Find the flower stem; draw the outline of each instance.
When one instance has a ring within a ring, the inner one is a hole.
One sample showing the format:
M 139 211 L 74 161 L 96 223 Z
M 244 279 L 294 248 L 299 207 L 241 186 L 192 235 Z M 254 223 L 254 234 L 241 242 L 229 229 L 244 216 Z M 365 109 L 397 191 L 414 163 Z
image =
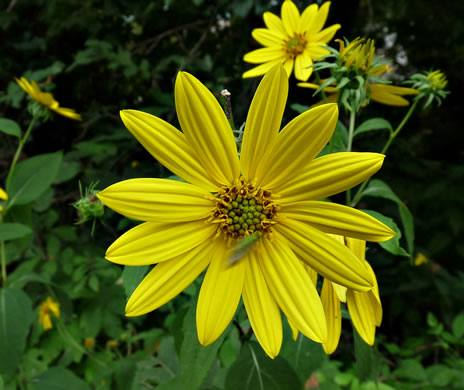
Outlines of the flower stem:
M 0 241 L 0 248 L 1 264 L 2 287 L 6 287 L 7 277 L 6 265 L 5 246 L 4 241 Z
M 394 140 L 405 125 L 411 116 L 415 109 L 419 100 L 414 100 L 414 101 L 410 108 L 403 119 L 398 126 L 394 131 L 390 133 L 390 136 L 383 148 L 380 154 L 385 154 Z M 364 181 L 358 190 L 351 204 L 352 208 L 356 206 L 360 199 L 363 191 L 371 179 L 366 179 L 368 180 Z
M 356 113 L 355 111 L 350 111 L 350 117 L 349 128 L 348 141 L 346 149 L 347 152 L 351 152 L 352 148 L 352 143 L 355 125 Z M 351 189 L 346 190 L 346 203 L 348 206 L 351 202 Z
M 28 127 L 24 136 L 20 141 L 17 149 L 12 161 L 8 174 L 6 184 L 6 189 L 7 193 L 9 192 L 10 188 L 11 181 L 17 161 L 25 144 L 27 141 L 34 125 L 38 117 L 34 116 L 31 121 Z

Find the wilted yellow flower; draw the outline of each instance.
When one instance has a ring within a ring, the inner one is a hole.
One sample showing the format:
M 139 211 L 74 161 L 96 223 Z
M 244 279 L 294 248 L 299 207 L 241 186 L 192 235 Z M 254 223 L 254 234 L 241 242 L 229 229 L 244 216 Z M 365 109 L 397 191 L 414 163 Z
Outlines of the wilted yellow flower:
M 88 337 L 84 339 L 84 347 L 87 349 L 93 348 L 95 344 L 95 340 L 93 338 L 89 337 Z
M 415 266 L 419 266 L 423 264 L 425 264 L 429 262 L 429 260 L 423 253 L 419 252 L 415 258 L 414 263 Z
M 75 112 L 75 110 L 68 108 L 60 107 L 58 102 L 54 98 L 52 94 L 48 92 L 42 92 L 37 84 L 33 79 L 30 83 L 26 78 L 22 77 L 20 79 L 16 78 L 15 79 L 22 89 L 36 101 L 45 107 L 56 112 L 61 115 L 75 120 L 82 120 L 81 115 Z
M 52 313 L 56 318 L 60 318 L 60 306 L 58 302 L 53 300 L 51 297 L 47 297 L 47 298 L 39 307 L 39 321 L 42 325 L 44 330 L 47 330 L 53 328 L 51 317 Z
M 286 0 L 282 3 L 281 12 L 281 18 L 270 12 L 264 12 L 263 18 L 267 28 L 257 28 L 252 31 L 253 38 L 265 47 L 258 49 L 246 54 L 243 59 L 247 62 L 260 65 L 244 73 L 243 78 L 261 76 L 276 64 L 281 62 L 284 66 L 289 77 L 292 73 L 293 68 L 297 80 L 307 81 L 311 74 L 313 61 L 322 56 L 329 54 L 328 50 L 323 47 L 330 41 L 341 26 L 336 24 L 322 30 L 327 18 L 330 2 L 326 2 L 319 8 L 317 4 L 312 4 L 305 9 L 301 16 L 296 5 L 290 0 Z
M 116 340 L 112 339 L 111 339 L 107 341 L 106 346 L 110 348 L 116 348 L 120 345 L 119 344 Z
M 184 71 L 178 74 L 175 86 L 175 104 L 182 132 L 157 117 L 139 111 L 123 110 L 120 116 L 128 129 L 151 154 L 171 171 L 189 183 L 165 179 L 131 179 L 114 184 L 97 194 L 105 205 L 130 218 L 146 221 L 125 233 L 108 248 L 106 258 L 114 263 L 136 266 L 158 263 L 134 291 L 126 306 L 126 316 L 138 316 L 156 309 L 180 293 L 208 267 L 199 295 L 196 319 L 199 340 L 204 346 L 214 342 L 226 328 L 233 317 L 241 297 L 258 340 L 268 355 L 274 357 L 278 354 L 282 340 L 281 309 L 304 335 L 319 342 L 326 341 L 327 328 L 322 305 L 316 290 L 304 268 L 303 262 L 331 280 L 359 291 L 369 291 L 375 283 L 363 263 L 347 248 L 323 233 L 328 232 L 375 241 L 389 240 L 395 233 L 374 218 L 353 208 L 317 200 L 345 190 L 365 180 L 381 167 L 384 156 L 376 153 L 337 153 L 314 159 L 332 136 L 338 117 L 336 104 L 324 105 L 301 114 L 279 131 L 288 93 L 288 79 L 283 66 L 279 64 L 271 69 L 263 78 L 252 101 L 246 122 L 241 152 L 239 159 L 232 130 L 220 105 L 211 92 L 196 78 Z
M 8 200 L 8 196 L 6 192 L 7 191 L 4 191 L 0 186 L 0 200 Z M 1 204 L 0 205 L 0 213 L 3 209 L 3 208 Z

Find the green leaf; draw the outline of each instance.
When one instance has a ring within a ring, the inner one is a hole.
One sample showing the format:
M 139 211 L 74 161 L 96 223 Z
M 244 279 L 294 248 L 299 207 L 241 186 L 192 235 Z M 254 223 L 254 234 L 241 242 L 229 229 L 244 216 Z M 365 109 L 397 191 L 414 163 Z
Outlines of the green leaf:
M 355 365 L 358 378 L 361 382 L 370 379 L 375 379 L 379 376 L 381 363 L 378 355 L 372 347 L 365 343 L 363 339 L 359 335 L 353 326 L 353 332 L 355 348 L 355 353 L 356 363 Z
M 18 223 L 12 223 L 7 222 L 3 223 L 0 223 L 0 241 L 4 241 L 17 239 L 28 235 L 32 233 L 32 231 L 30 227 L 26 225 Z
M 254 342 L 250 342 L 242 345 L 242 350 L 238 359 L 230 368 L 227 374 L 225 389 L 230 390 L 301 390 L 303 386 L 298 376 L 290 364 L 278 355 L 275 359 L 271 359 L 265 355 L 258 343 Z
M 32 303 L 29 297 L 23 291 L 10 288 L 0 289 L 0 373 L 10 377 L 14 375 L 19 364 L 26 345 L 26 340 L 33 318 Z
M 460 338 L 464 335 L 464 313 L 460 313 L 459 315 L 455 317 L 452 323 L 452 329 L 454 336 L 459 339 Z
M 10 119 L 4 118 L 0 118 L 0 132 L 2 132 L 6 134 L 18 137 L 22 136 L 21 135 L 21 131 L 20 127 L 17 122 L 14 121 Z
M 83 381 L 77 377 L 74 373 L 67 369 L 62 367 L 53 367 L 38 376 L 34 378 L 30 381 L 33 390 L 90 390 L 90 387 Z
M 368 187 L 363 191 L 362 196 L 378 197 L 391 200 L 398 204 L 402 204 L 402 202 L 399 198 L 386 183 L 381 180 L 377 179 L 372 179 L 369 183 Z
M 374 118 L 367 120 L 360 125 L 356 128 L 353 134 L 353 138 L 359 134 L 370 131 L 387 129 L 392 132 L 392 127 L 389 121 L 386 120 L 382 118 Z
M 290 105 L 290 108 L 300 114 L 310 109 L 310 107 L 306 105 L 303 105 L 296 103 Z
M 374 217 L 388 226 L 395 232 L 395 236 L 388 241 L 380 242 L 379 243 L 380 246 L 389 252 L 395 255 L 406 256 L 410 255 L 402 248 L 401 248 L 399 243 L 402 235 L 401 232 L 394 221 L 390 218 L 383 215 L 375 211 L 369 210 L 362 210 L 365 212 Z
M 135 378 L 136 367 L 136 363 L 134 359 L 128 357 L 117 361 L 115 365 L 115 374 L 116 388 L 119 390 L 126 390 L 131 389 Z
M 125 266 L 122 274 L 123 284 L 127 298 L 131 295 L 138 285 L 142 280 L 146 274 L 148 270 L 149 266 Z
M 183 386 L 179 387 L 191 390 L 198 390 L 208 373 L 213 362 L 216 358 L 219 349 L 225 336 L 225 333 L 217 340 L 212 344 L 205 347 L 199 343 L 196 328 L 196 306 L 192 304 L 184 318 L 183 329 L 184 335 L 179 356 L 180 362 L 180 368 Z
M 409 254 L 412 257 L 414 253 L 414 242 L 415 238 L 414 225 L 414 220 L 412 215 L 408 208 L 402 202 L 399 206 L 399 212 L 403 227 L 403 230 L 405 237 Z
M 38 155 L 21 162 L 17 166 L 12 177 L 11 183 L 11 187 L 8 191 L 9 197 L 8 207 L 15 205 L 21 205 L 29 203 L 36 199 L 50 187 L 54 180 L 59 170 L 62 159 L 62 152 Z
M 394 375 L 401 378 L 405 378 L 418 381 L 425 381 L 427 378 L 427 376 L 424 368 L 419 361 L 412 359 L 406 359 L 401 362 L 400 367 L 393 372 Z

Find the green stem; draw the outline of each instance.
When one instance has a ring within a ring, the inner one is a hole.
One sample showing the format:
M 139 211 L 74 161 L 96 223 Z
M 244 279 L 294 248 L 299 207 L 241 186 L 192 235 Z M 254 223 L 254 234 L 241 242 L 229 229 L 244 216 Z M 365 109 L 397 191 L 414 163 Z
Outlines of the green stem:
M 6 287 L 7 277 L 6 265 L 5 246 L 4 241 L 0 241 L 0 247 L 1 265 L 2 285 L 4 287 Z
M 356 113 L 355 111 L 350 111 L 350 118 L 349 127 L 348 142 L 346 150 L 347 152 L 351 152 L 352 148 L 352 143 L 355 125 Z M 351 202 L 351 189 L 346 190 L 346 203 L 348 206 Z
M 403 119 L 398 126 L 394 131 L 390 133 L 390 136 L 383 148 L 380 154 L 385 154 L 389 148 L 393 141 L 398 135 L 409 119 L 414 111 L 417 105 L 419 100 L 414 100 L 414 101 L 410 108 Z M 352 208 L 356 206 L 360 199 L 363 191 L 371 179 L 366 179 L 368 180 L 364 181 L 358 190 L 351 204 Z
M 321 85 L 321 81 L 319 76 L 318 71 L 315 70 L 314 73 L 316 80 L 317 84 L 320 85 Z M 325 91 L 322 89 L 320 93 L 321 93 L 324 103 L 328 103 L 327 97 Z
M 33 128 L 33 126 L 38 117 L 34 116 L 31 121 L 29 125 L 23 138 L 21 139 L 15 154 L 12 161 L 8 174 L 6 184 L 6 192 L 8 193 L 10 189 L 11 180 L 13 175 L 14 170 L 18 159 L 25 144 L 26 143 Z

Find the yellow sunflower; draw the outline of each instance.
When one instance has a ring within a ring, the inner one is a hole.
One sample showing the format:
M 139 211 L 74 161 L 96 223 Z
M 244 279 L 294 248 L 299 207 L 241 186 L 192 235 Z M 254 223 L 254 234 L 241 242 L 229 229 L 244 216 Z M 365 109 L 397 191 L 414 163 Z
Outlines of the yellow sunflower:
M 39 307 L 39 321 L 42 325 L 44 330 L 47 330 L 53 328 L 51 317 L 52 313 L 56 318 L 60 318 L 60 306 L 58 302 L 53 300 L 51 297 L 47 297 L 47 298 Z
M 254 64 L 262 64 L 242 74 L 244 79 L 262 75 L 276 64 L 282 63 L 287 71 L 287 76 L 291 76 L 293 68 L 297 80 L 306 81 L 312 73 L 312 67 L 313 61 L 330 53 L 324 46 L 330 41 L 341 26 L 338 24 L 322 29 L 326 21 L 331 2 L 326 2 L 319 8 L 317 4 L 310 5 L 300 14 L 295 4 L 290 0 L 286 0 L 282 3 L 281 12 L 281 18 L 270 12 L 264 12 L 263 17 L 266 28 L 257 28 L 252 31 L 253 38 L 265 47 L 245 54 L 244 61 Z
M 81 115 L 75 112 L 75 110 L 68 108 L 60 107 L 58 102 L 54 98 L 52 94 L 48 92 L 42 92 L 37 84 L 33 79 L 30 83 L 26 78 L 22 77 L 20 79 L 16 78 L 16 81 L 24 91 L 40 104 L 47 108 L 56 112 L 61 115 L 69 118 L 75 120 L 82 120 Z
M 327 329 L 322 303 L 304 268 L 304 263 L 332 281 L 360 291 L 370 290 L 375 282 L 363 263 L 347 248 L 329 236 L 325 232 L 378 241 L 389 240 L 394 234 L 388 227 L 366 214 L 352 208 L 331 203 L 315 201 L 357 185 L 381 168 L 384 156 L 376 153 L 338 153 L 314 159 L 332 136 L 338 117 L 338 110 L 335 104 L 324 105 L 301 114 L 279 131 L 288 93 L 288 78 L 283 66 L 278 64 L 265 75 L 255 94 L 247 117 L 240 159 L 229 122 L 214 95 L 195 77 L 185 72 L 178 73 L 175 88 L 175 104 L 182 132 L 157 117 L 135 110 L 121 110 L 121 118 L 128 129 L 151 154 L 171 171 L 189 183 L 153 178 L 130 179 L 112 185 L 97 194 L 105 205 L 130 218 L 146 221 L 125 233 L 108 248 L 106 258 L 114 263 L 136 266 L 158 263 L 134 291 L 126 306 L 126 316 L 137 316 L 153 311 L 180 293 L 207 268 L 198 299 L 196 321 L 199 340 L 204 346 L 214 342 L 226 328 L 233 317 L 241 297 L 258 340 L 267 354 L 274 358 L 279 352 L 282 340 L 281 310 L 304 335 L 318 342 L 325 342 Z M 253 235 L 259 238 L 241 260 L 231 265 L 230 260 L 241 241 Z
M 0 200 L 8 200 L 8 196 L 6 192 L 0 187 Z M 0 212 L 3 211 L 3 208 L 1 204 L 0 205 Z

